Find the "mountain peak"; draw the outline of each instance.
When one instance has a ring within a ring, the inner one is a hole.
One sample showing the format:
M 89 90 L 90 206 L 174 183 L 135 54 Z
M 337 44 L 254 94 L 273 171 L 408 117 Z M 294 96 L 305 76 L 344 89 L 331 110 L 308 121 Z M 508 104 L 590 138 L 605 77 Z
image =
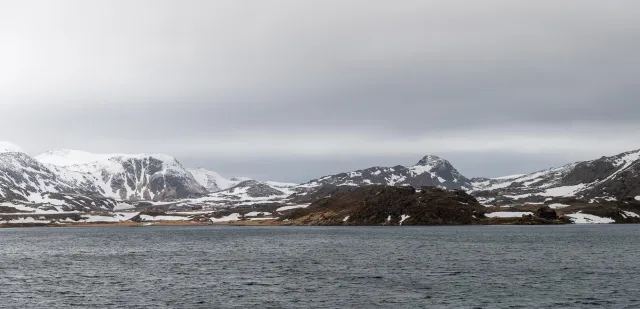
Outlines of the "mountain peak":
M 421 159 L 416 165 L 421 166 L 432 166 L 436 165 L 440 163 L 444 163 L 449 162 L 437 156 L 433 155 L 427 155 Z
M 22 148 L 10 142 L 2 141 L 0 141 L 0 153 L 22 152 L 23 152 Z

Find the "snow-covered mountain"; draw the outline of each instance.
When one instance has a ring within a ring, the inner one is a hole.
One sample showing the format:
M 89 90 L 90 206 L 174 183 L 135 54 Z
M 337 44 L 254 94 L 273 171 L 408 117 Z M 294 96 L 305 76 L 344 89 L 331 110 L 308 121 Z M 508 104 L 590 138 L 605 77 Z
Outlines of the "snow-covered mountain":
M 251 179 L 244 177 L 226 178 L 214 171 L 209 170 L 204 168 L 199 168 L 195 169 L 187 169 L 194 177 L 199 184 L 206 188 L 208 192 L 215 192 L 228 189 L 235 186 L 244 181 L 251 180 Z
M 594 160 L 574 163 L 559 167 L 524 175 L 516 175 L 491 179 L 479 178 L 471 180 L 462 175 L 448 161 L 436 156 L 425 156 L 417 164 L 409 166 L 378 167 L 327 176 L 300 185 L 267 181 L 262 182 L 245 178 L 226 178 L 215 172 L 200 168 L 187 170 L 173 157 L 160 154 L 96 154 L 73 150 L 63 150 L 47 152 L 34 158 L 23 152 L 19 146 L 5 142 L 0 142 L 0 202 L 9 202 L 31 209 L 55 209 L 80 211 L 91 210 L 110 210 L 125 204 L 129 207 L 139 201 L 169 201 L 174 204 L 229 207 L 271 203 L 284 203 L 316 200 L 340 192 L 346 187 L 363 186 L 372 184 L 421 187 L 432 186 L 450 189 L 461 189 L 471 193 L 483 203 L 503 205 L 529 203 L 540 203 L 556 198 L 575 198 L 589 201 L 640 200 L 640 150 Z
M 17 208 L 34 209 L 53 207 L 60 210 L 112 210 L 124 202 L 178 200 L 187 203 L 191 201 L 197 204 L 203 200 L 215 202 L 216 205 L 233 205 L 244 202 L 253 203 L 283 199 L 292 193 L 292 189 L 296 184 L 273 182 L 261 182 L 244 178 L 225 178 L 214 172 L 203 169 L 186 170 L 174 157 L 158 154 L 97 154 L 74 150 L 62 150 L 46 152 L 34 158 L 21 151 L 20 147 L 3 141 L 0 145 L 0 201 L 12 201 Z
M 19 209 L 25 211 L 38 209 L 44 211 L 52 210 L 68 211 L 111 210 L 118 205 L 117 200 L 96 196 L 94 192 L 76 186 L 61 179 L 56 173 L 40 162 L 21 151 L 19 147 L 3 142 L 0 146 L 0 201 L 10 202 Z
M 38 202 L 42 202 L 44 193 L 86 193 L 65 182 L 58 178 L 56 174 L 44 165 L 23 152 L 13 151 L 17 148 L 3 148 L 3 152 L 0 152 L 0 198 L 7 200 L 12 200 Z
M 207 193 L 206 189 L 198 183 L 191 173 L 184 168 L 176 159 L 170 156 L 159 154 L 96 154 L 74 150 L 60 150 L 43 153 L 35 158 L 49 168 L 60 179 L 76 188 L 102 196 L 122 200 L 152 200 L 156 201 L 190 197 Z
M 636 150 L 609 157 L 604 157 L 594 160 L 574 163 L 529 174 L 493 179 L 473 179 L 473 195 L 485 203 L 505 204 L 527 202 L 542 202 L 553 197 L 572 197 L 596 201 L 609 200 L 619 200 L 627 198 L 634 198 L 640 200 L 640 150 Z
M 293 193 L 294 188 L 299 184 L 270 181 L 259 181 L 244 177 L 236 177 L 227 179 L 218 173 L 204 168 L 190 169 L 189 170 L 197 181 L 210 192 L 209 197 L 214 197 L 218 200 L 223 200 L 227 199 L 236 202 L 238 199 L 243 200 L 251 201 L 255 199 L 262 199 L 266 198 L 271 199 L 278 197 L 283 198 L 288 196 Z
M 471 181 L 459 173 L 448 161 L 436 156 L 428 155 L 423 158 L 416 164 L 412 166 L 378 167 L 367 168 L 367 169 L 327 176 L 306 183 L 300 186 L 311 188 L 325 186 L 329 185 L 334 186 L 358 186 L 374 184 L 396 186 L 411 186 L 415 187 L 430 186 L 434 186 L 449 189 L 456 189 L 471 190 L 472 186 Z
M 184 200 L 184 204 L 218 207 L 232 207 L 247 206 L 259 204 L 276 203 L 284 203 L 294 192 L 296 184 L 273 182 L 264 182 L 253 180 L 245 180 L 227 189 L 214 192 L 200 198 Z

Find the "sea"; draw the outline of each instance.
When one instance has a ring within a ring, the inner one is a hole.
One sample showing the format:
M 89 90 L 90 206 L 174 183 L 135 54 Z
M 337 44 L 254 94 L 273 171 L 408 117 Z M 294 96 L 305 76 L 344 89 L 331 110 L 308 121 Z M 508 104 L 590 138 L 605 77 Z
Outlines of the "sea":
M 562 226 L 469 226 L 447 227 L 241 227 L 219 226 L 184 227 L 97 227 L 0 229 L 0 308 L 378 308 L 640 308 L 640 225 L 566 225 Z

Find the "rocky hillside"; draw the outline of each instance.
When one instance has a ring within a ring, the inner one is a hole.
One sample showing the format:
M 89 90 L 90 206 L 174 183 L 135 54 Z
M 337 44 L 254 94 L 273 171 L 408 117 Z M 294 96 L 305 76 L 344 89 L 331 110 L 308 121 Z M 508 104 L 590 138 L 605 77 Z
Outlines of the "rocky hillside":
M 484 207 L 480 205 L 476 199 L 461 190 L 446 190 L 433 187 L 424 187 L 418 190 L 412 187 L 396 187 L 375 185 L 352 189 L 318 201 L 304 209 L 297 210 L 285 218 L 294 224 L 309 225 L 448 225 L 471 224 L 478 218 L 483 216 Z
M 42 202 L 44 198 L 43 194 L 48 193 L 90 193 L 86 191 L 80 190 L 69 183 L 67 183 L 58 178 L 56 174 L 45 166 L 28 155 L 22 152 L 13 151 L 13 149 L 4 149 L 6 152 L 0 152 L 0 198 L 7 200 Z
M 450 162 L 436 156 L 426 156 L 413 166 L 375 167 L 362 170 L 334 175 L 326 176 L 301 185 L 301 187 L 315 188 L 328 185 L 335 186 L 354 186 L 377 185 L 400 186 L 411 186 L 415 187 L 430 186 L 452 189 L 470 190 L 472 187 L 471 181 L 462 175 L 452 166 Z
M 186 170 L 174 157 L 158 154 L 150 154 L 128 155 L 123 154 L 103 155 L 71 150 L 51 151 L 35 157 L 36 159 L 46 165 L 60 179 L 76 188 L 102 196 L 122 200 L 152 200 L 157 201 L 190 197 L 204 194 L 208 191 L 198 183 L 191 173 Z
M 628 198 L 640 199 L 640 150 L 623 153 L 610 157 L 604 157 L 594 160 L 574 163 L 559 167 L 520 176 L 506 177 L 498 179 L 474 179 L 472 194 L 485 204 L 506 204 L 530 202 L 543 202 L 556 197 L 571 197 L 595 202 L 604 201 L 622 200 Z
M 30 212 L 35 210 L 48 211 L 101 211 L 114 209 L 118 203 L 113 199 L 102 197 L 95 192 L 82 187 L 78 187 L 66 181 L 42 163 L 22 152 L 16 147 L 10 148 L 4 146 L 0 152 L 0 202 L 5 203 L 6 211 L 13 208 L 13 212 Z

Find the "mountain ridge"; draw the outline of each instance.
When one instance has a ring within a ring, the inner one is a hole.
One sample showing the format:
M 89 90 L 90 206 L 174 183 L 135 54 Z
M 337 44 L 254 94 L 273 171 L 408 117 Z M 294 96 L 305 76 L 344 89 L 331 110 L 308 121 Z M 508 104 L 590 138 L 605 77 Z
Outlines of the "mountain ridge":
M 448 189 L 472 189 L 471 181 L 464 176 L 448 161 L 437 156 L 431 155 L 426 155 L 414 165 L 410 166 L 405 166 L 399 165 L 392 167 L 382 167 L 378 166 L 360 170 L 321 177 L 302 184 L 301 186 L 310 188 L 328 185 L 340 186 L 383 185 L 395 186 L 397 185 L 402 186 L 406 185 L 416 187 L 429 186 L 442 187 Z
M 183 166 L 173 157 L 162 154 L 97 154 L 74 150 L 64 150 L 60 151 L 50 151 L 36 157 L 36 159 L 55 171 L 58 176 L 67 182 L 104 196 L 124 200 L 163 200 L 173 198 L 183 198 L 207 192 Z
M 632 150 L 608 157 L 604 156 L 593 160 L 573 162 L 565 165 L 535 172 L 511 178 L 495 179 L 475 179 L 472 192 L 476 194 L 483 202 L 496 202 L 500 204 L 526 202 L 540 202 L 552 197 L 573 197 L 582 199 L 605 200 L 618 200 L 626 198 L 635 198 L 640 197 L 640 150 Z
M 532 203 L 544 203 L 555 198 L 571 198 L 597 202 L 630 199 L 640 200 L 640 150 L 627 151 L 613 156 L 604 156 L 594 160 L 580 161 L 527 174 L 490 178 L 466 178 L 447 160 L 435 155 L 425 155 L 415 165 L 386 167 L 377 166 L 348 172 L 325 176 L 300 184 L 283 183 L 270 181 L 257 181 L 246 178 L 226 178 L 215 172 L 204 168 L 186 168 L 175 158 L 169 155 L 149 153 L 137 154 L 100 154 L 68 149 L 49 151 L 34 157 L 30 156 L 14 143 L 0 142 L 0 199 L 36 203 L 64 203 L 60 200 L 52 200 L 51 196 L 68 199 L 72 196 L 91 196 L 123 201 L 139 201 L 194 200 L 224 202 L 236 205 L 243 199 L 248 203 L 269 202 L 285 202 L 306 195 L 321 198 L 327 194 L 340 191 L 339 186 L 354 187 L 374 185 L 423 187 L 427 186 L 453 190 L 463 190 L 472 194 L 484 205 L 508 205 Z

